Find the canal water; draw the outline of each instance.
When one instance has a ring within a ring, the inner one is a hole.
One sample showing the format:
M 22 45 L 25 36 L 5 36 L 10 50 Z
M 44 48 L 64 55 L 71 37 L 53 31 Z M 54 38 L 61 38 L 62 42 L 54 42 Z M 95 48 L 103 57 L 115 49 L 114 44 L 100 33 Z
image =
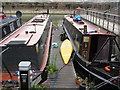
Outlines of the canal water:
M 58 24 L 62 22 L 64 15 L 50 15 L 51 20 L 53 23 L 54 24 Z M 28 21 L 36 15 L 38 14 L 34 14 L 32 13 L 30 14 L 23 14 L 21 18 L 22 18 L 22 22 L 23 24 Z M 14 15 L 16 14 L 5 14 L 8 16 Z

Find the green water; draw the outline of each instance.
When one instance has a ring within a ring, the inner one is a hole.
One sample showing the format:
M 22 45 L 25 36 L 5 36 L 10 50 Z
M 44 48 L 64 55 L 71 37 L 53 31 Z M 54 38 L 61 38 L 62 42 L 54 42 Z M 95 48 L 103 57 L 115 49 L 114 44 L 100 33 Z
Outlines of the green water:
M 64 15 L 50 15 L 50 18 L 51 20 L 54 24 L 62 22 Z M 22 18 L 22 20 L 23 24 L 28 21 L 36 15 L 38 14 L 34 14 L 30 13 L 32 14 L 23 14 L 21 18 Z M 16 14 L 5 14 L 8 16 L 14 15 Z
M 22 20 L 23 24 L 28 21 L 36 15 L 32 14 L 25 14 L 23 15 L 22 15 L 21 19 L 22 17 Z
M 50 18 L 53 23 L 54 24 L 58 24 L 62 22 L 63 18 L 64 15 L 50 15 Z M 24 23 L 31 19 L 31 18 L 35 16 L 35 14 L 26 14 L 22 15 L 22 22 Z

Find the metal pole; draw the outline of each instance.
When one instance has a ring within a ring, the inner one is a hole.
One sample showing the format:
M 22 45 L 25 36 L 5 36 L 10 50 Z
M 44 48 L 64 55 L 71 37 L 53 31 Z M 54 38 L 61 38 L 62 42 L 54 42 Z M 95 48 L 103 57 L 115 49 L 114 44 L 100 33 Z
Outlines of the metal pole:
M 107 31 L 109 28 L 109 15 L 107 15 Z
M 100 24 L 100 12 L 99 14 L 99 26 Z
M 115 16 L 113 16 L 113 31 L 114 33 L 115 25 Z
M 104 26 L 104 21 L 106 18 L 105 12 L 103 15 L 103 28 Z
M 90 10 L 90 21 L 92 21 L 92 12 Z
M 95 14 L 94 16 L 95 13 L 93 11 L 93 24 L 94 22 Z
M 109 63 L 111 61 L 111 57 L 113 44 L 113 39 L 115 38 L 111 37 L 110 40 L 109 44 L 109 48 L 108 59 Z
M 87 20 L 88 11 L 85 11 L 84 9 L 84 11 L 86 15 L 85 14 Z
M 97 11 L 96 14 L 96 22 L 94 23 L 97 23 Z
M 90 17 L 90 11 L 88 11 L 88 21 Z

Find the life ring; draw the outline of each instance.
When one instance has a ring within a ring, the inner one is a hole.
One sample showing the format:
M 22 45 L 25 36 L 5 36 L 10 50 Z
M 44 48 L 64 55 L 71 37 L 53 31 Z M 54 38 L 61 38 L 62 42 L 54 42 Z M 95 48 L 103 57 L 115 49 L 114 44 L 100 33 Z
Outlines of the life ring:
M 106 66 L 104 69 L 107 71 L 110 71 L 110 66 Z

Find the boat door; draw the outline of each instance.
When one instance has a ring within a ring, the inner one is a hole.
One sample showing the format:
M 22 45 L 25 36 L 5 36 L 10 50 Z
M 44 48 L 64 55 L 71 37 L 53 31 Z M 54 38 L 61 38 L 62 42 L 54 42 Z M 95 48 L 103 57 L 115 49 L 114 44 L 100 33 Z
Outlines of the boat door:
M 90 50 L 91 37 L 92 36 L 85 35 L 84 37 L 83 35 L 82 48 L 82 56 L 87 60 L 89 60 Z

